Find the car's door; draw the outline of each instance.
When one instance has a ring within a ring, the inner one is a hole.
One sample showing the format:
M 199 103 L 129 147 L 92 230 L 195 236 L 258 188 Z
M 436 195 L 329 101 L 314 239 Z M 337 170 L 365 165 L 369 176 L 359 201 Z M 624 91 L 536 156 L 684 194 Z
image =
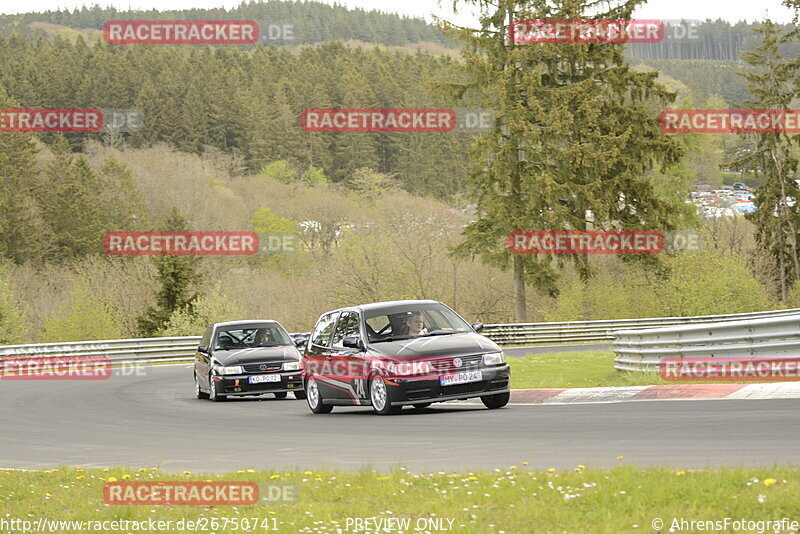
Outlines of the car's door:
M 313 378 L 317 381 L 320 394 L 324 398 L 333 398 L 337 390 L 330 383 L 332 372 L 329 361 L 330 356 L 329 351 L 330 343 L 339 311 L 334 311 L 320 317 L 307 343 L 304 361 L 304 377 Z
M 213 334 L 213 325 L 207 328 L 200 342 L 195 355 L 195 371 L 202 386 L 207 389 L 209 387 L 208 380 L 209 372 L 211 364 L 211 354 L 212 352 L 211 341 Z
M 355 311 L 343 311 L 338 320 L 332 337 L 329 361 L 335 376 L 332 382 L 338 388 L 333 398 L 348 400 L 358 405 L 358 400 L 365 398 L 365 383 L 366 373 L 362 338 L 360 324 L 360 315 Z M 357 339 L 362 344 L 359 348 L 344 345 L 345 338 L 352 342 Z

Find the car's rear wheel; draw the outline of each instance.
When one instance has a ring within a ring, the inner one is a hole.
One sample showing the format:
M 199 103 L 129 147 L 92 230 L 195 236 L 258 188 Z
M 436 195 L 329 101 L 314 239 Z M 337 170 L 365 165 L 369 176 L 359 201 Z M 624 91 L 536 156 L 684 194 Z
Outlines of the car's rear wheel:
M 496 409 L 501 408 L 507 405 L 510 399 L 510 392 L 507 392 L 494 395 L 484 396 L 481 397 L 482 402 L 487 408 L 492 409 Z
M 433 403 L 417 403 L 419 404 L 414 404 L 413 406 L 415 409 L 420 411 L 425 409 L 429 407 Z
M 200 386 L 200 383 L 196 373 L 194 373 L 195 389 L 195 391 L 197 399 L 208 399 L 209 397 L 208 393 L 203 392 Z
M 392 407 L 388 389 L 384 380 L 381 376 L 374 376 L 370 383 L 370 398 L 374 411 L 381 415 L 392 415 L 400 413 L 402 406 L 393 406 Z
M 323 400 L 320 393 L 318 385 L 315 379 L 311 378 L 306 381 L 305 388 L 306 397 L 308 405 L 313 414 L 321 414 L 330 413 L 334 406 L 324 404 Z
M 301 390 L 297 390 L 293 392 L 295 398 L 299 400 L 303 400 L 307 398 L 306 393 L 305 391 Z
M 277 399 L 284 399 L 287 397 L 288 393 L 286 392 L 277 392 L 273 394 L 276 398 Z
M 216 402 L 221 402 L 226 400 L 227 398 L 226 396 L 218 393 L 218 382 L 214 380 L 212 375 L 209 375 L 209 400 Z

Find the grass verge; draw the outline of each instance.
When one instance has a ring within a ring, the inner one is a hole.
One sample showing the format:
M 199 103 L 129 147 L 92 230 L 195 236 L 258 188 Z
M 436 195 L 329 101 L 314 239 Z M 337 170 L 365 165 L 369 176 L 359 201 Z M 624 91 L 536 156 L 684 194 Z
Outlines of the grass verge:
M 318 533 L 357 532 L 347 518 L 408 519 L 410 527 L 389 532 L 449 532 L 465 534 L 669 532 L 674 520 L 698 521 L 731 519 L 758 521 L 788 519 L 800 520 L 800 467 L 736 468 L 690 471 L 655 468 L 642 469 L 621 465 L 611 470 L 594 470 L 579 466 L 567 471 L 528 470 L 524 464 L 491 471 L 457 473 L 413 474 L 401 468 L 385 473 L 367 470 L 357 473 L 296 471 L 282 472 L 245 470 L 221 475 L 169 474 L 149 469 L 85 470 L 65 467 L 45 472 L 0 471 L 0 530 L 5 531 L 1 520 L 46 518 L 55 520 L 88 522 L 122 520 L 147 521 L 216 520 L 216 532 L 244 532 L 232 529 L 232 518 L 268 518 L 267 528 L 250 529 L 249 532 Z M 205 480 L 295 484 L 300 498 L 292 505 L 224 506 L 107 506 L 102 498 L 105 481 L 124 480 Z M 439 519 L 445 528 L 431 528 L 429 519 Z M 683 527 L 675 532 L 709 530 Z M 58 532 L 77 532 L 75 528 L 62 527 Z M 659 519 L 663 528 L 653 528 Z M 416 531 L 418 525 L 429 525 Z

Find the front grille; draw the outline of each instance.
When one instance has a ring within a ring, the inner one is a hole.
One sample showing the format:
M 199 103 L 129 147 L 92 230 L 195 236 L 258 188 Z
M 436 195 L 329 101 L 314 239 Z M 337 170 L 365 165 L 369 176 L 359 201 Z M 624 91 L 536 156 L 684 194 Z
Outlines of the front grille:
M 473 356 L 462 356 L 458 357 L 462 361 L 462 365 L 460 367 L 456 367 L 453 363 L 454 358 L 449 358 L 434 360 L 430 361 L 431 365 L 438 371 L 459 371 L 472 369 L 482 366 L 483 355 L 475 355 Z
M 243 365 L 244 372 L 249 374 L 262 373 L 266 373 L 279 371 L 283 368 L 281 363 L 263 363 L 261 364 L 247 364 Z

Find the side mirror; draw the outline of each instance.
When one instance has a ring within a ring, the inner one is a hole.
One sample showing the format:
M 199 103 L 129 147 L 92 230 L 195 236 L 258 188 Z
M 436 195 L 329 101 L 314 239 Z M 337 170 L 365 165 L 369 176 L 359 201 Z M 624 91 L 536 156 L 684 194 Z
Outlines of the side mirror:
M 208 354 L 209 350 L 208 351 L 208 346 L 204 345 L 200 345 L 199 347 L 198 345 L 198 352 L 206 354 Z
M 484 324 L 479 322 L 480 323 L 475 323 L 471 325 L 473 329 L 477 332 L 481 332 L 484 328 Z
M 342 341 L 342 345 L 347 348 L 362 349 L 363 346 L 359 337 L 355 336 L 347 336 L 349 337 L 344 337 Z

